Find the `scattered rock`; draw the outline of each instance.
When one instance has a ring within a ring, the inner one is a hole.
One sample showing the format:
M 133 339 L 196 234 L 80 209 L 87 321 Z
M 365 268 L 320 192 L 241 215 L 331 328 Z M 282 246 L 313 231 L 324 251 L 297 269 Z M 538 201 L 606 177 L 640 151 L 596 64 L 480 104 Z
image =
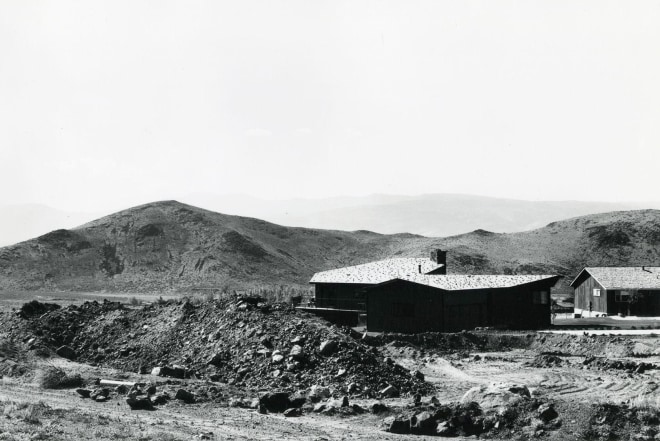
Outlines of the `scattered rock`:
M 338 345 L 336 341 L 334 340 L 326 340 L 321 343 L 321 344 L 319 348 L 319 351 L 321 355 L 327 356 L 332 354 L 336 350 Z
M 309 396 L 308 394 L 309 399 L 313 402 L 317 402 L 323 399 L 330 397 L 331 393 L 329 388 L 322 386 L 317 385 L 313 385 L 310 389 Z
M 392 385 L 389 385 L 380 391 L 380 395 L 384 397 L 394 398 L 399 396 L 399 391 L 396 387 Z
M 410 420 L 392 416 L 385 419 L 384 422 L 387 428 L 386 429 L 388 432 L 398 434 L 406 434 L 410 433 Z
M 195 400 L 195 395 L 190 392 L 184 389 L 178 389 L 175 396 L 175 399 L 180 400 L 188 404 L 193 403 Z
M 302 410 L 299 408 L 289 408 L 284 411 L 283 414 L 286 417 L 298 417 L 302 415 Z
M 282 392 L 268 392 L 262 395 L 259 399 L 259 403 L 260 407 L 268 411 L 268 412 L 281 413 L 291 407 L 291 403 L 288 392 L 280 391 Z
M 64 358 L 71 360 L 75 360 L 77 356 L 76 351 L 70 347 L 65 345 L 61 346 L 56 349 L 56 354 L 61 357 Z
M 153 405 L 152 401 L 147 397 L 127 397 L 126 402 L 132 410 L 153 410 Z
M 547 403 L 542 405 L 538 409 L 538 415 L 541 420 L 545 423 L 547 423 L 554 419 L 558 417 L 558 413 L 557 412 L 552 404 Z
M 413 416 L 410 421 L 410 428 L 411 432 L 415 434 L 426 435 L 432 435 L 435 433 L 437 424 L 432 415 L 429 412 L 425 411 Z
M 389 407 L 385 404 L 380 402 L 376 402 L 371 405 L 370 409 L 371 413 L 376 414 L 384 412 L 389 410 Z
M 90 390 L 82 388 L 79 388 L 75 391 L 83 398 L 90 398 L 91 392 Z

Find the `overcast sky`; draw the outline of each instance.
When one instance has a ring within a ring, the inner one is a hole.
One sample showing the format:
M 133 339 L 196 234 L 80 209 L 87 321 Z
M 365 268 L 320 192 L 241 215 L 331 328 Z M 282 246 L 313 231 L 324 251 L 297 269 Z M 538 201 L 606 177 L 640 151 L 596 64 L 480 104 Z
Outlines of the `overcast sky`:
M 190 193 L 243 193 L 265 198 L 317 197 L 379 193 L 411 194 L 452 192 L 538 200 L 572 199 L 613 201 L 658 200 L 660 153 L 660 1 L 362 1 L 107 1 L 0 1 L 0 204 L 37 202 L 69 210 L 101 210 L 178 197 Z

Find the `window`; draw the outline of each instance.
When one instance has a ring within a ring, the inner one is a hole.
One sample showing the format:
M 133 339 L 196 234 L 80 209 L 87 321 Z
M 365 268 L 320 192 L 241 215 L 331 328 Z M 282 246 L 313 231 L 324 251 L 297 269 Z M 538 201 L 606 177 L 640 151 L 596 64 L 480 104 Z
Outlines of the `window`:
M 615 294 L 615 302 L 622 303 L 631 301 L 630 300 L 630 292 L 628 291 L 616 291 Z
M 599 289 L 593 289 L 593 296 L 596 297 L 600 297 L 601 295 L 601 290 Z
M 549 304 L 549 292 L 547 291 L 534 291 L 532 292 L 533 304 Z
M 395 317 L 415 317 L 414 311 L 415 312 L 414 304 L 410 303 L 392 303 L 392 315 Z

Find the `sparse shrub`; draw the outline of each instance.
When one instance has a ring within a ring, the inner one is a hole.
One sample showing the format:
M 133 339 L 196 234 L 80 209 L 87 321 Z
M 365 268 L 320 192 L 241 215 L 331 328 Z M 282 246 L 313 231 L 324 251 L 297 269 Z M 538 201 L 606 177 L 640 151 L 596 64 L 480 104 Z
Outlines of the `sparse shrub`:
M 54 366 L 47 366 L 36 371 L 35 379 L 36 383 L 43 389 L 60 389 L 78 387 L 82 386 L 84 382 L 83 378 L 78 374 L 68 375 L 64 370 Z
M 275 286 L 265 286 L 248 290 L 248 291 L 244 293 L 251 297 L 260 297 L 266 299 L 266 301 L 273 302 L 289 303 L 295 305 L 307 303 L 309 299 L 313 297 L 313 292 L 311 288 L 303 288 L 295 286 L 277 285 Z
M 40 424 L 42 418 L 49 408 L 44 403 L 40 402 L 34 404 L 15 402 L 7 402 L 1 403 L 3 409 L 2 413 L 5 417 L 19 419 L 31 424 Z
M 141 303 L 141 301 L 135 297 L 131 297 L 129 300 L 130 305 L 135 306 L 139 306 Z

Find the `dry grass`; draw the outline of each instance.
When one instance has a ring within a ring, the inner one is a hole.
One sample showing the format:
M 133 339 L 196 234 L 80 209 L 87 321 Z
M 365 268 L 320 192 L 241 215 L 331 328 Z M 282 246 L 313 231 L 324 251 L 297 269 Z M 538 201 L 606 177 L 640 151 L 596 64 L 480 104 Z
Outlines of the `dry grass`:
M 50 365 L 38 369 L 35 374 L 35 381 L 42 389 L 60 389 L 78 387 L 82 386 L 84 382 L 83 378 L 78 374 L 68 375 L 63 369 Z
M 40 424 L 43 417 L 50 408 L 41 402 L 35 403 L 11 402 L 0 402 L 0 407 L 2 410 L 2 414 L 5 418 L 12 419 L 16 419 L 31 424 Z

